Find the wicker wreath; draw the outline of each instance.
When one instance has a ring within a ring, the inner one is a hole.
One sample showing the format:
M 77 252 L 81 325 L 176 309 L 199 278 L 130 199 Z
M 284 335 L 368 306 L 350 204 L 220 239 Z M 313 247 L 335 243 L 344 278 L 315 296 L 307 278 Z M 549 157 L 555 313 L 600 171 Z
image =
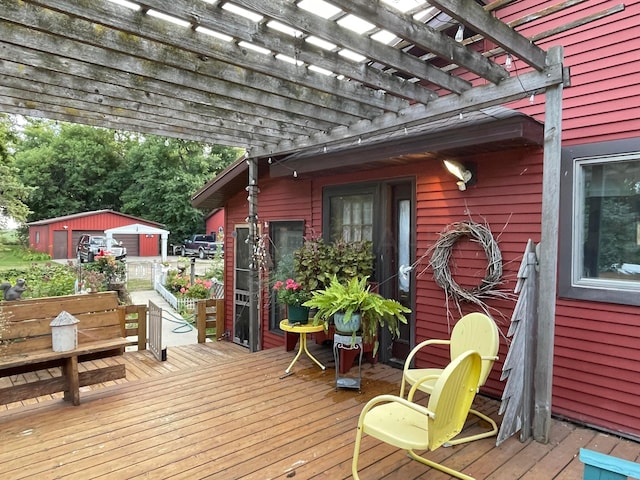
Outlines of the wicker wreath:
M 465 301 L 484 306 L 483 298 L 499 297 L 504 295 L 495 288 L 501 284 L 502 272 L 502 258 L 500 250 L 489 228 L 483 225 L 469 221 L 456 223 L 449 225 L 432 248 L 432 255 L 429 265 L 432 269 L 435 282 L 443 289 L 448 297 L 452 297 L 456 302 Z M 472 241 L 477 241 L 485 251 L 488 263 L 485 276 L 478 286 L 469 289 L 462 288 L 453 278 L 450 269 L 450 262 L 454 244 L 463 238 L 468 238 Z

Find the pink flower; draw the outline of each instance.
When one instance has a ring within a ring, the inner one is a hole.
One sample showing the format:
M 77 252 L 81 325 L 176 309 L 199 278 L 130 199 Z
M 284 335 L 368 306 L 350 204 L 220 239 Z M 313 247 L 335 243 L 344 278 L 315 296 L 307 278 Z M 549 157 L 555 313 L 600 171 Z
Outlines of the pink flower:
M 181 291 L 179 292 L 184 294 L 186 291 L 187 290 L 183 287 L 179 290 Z

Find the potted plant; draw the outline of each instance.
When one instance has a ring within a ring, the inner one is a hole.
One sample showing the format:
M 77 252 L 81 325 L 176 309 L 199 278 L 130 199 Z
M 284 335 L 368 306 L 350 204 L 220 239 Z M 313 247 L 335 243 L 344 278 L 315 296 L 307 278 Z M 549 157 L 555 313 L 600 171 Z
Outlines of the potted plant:
M 309 306 L 302 305 L 311 298 L 311 293 L 301 284 L 290 278 L 285 281 L 275 281 L 273 288 L 276 292 L 279 301 L 287 305 L 287 317 L 290 324 L 294 323 L 307 324 L 309 317 Z
M 306 286 L 309 291 L 326 288 L 335 274 L 339 281 L 343 282 L 357 276 L 362 277 L 371 275 L 373 271 L 373 254 L 371 241 L 356 241 L 350 242 L 343 240 L 339 240 L 326 244 L 322 238 L 309 238 L 304 240 L 303 247 L 293 252 L 293 270 L 296 275 L 296 280 Z
M 363 343 L 374 343 L 374 355 L 378 351 L 377 332 L 379 326 L 386 326 L 393 335 L 399 335 L 399 323 L 408 323 L 404 314 L 411 311 L 395 300 L 385 298 L 379 294 L 371 291 L 371 287 L 368 283 L 368 276 L 352 278 L 346 282 L 342 282 L 334 275 L 326 288 L 312 292 L 312 298 L 303 304 L 308 307 L 317 308 L 317 312 L 314 317 L 314 324 L 324 323 L 326 330 L 332 317 L 337 332 L 351 333 L 354 340 L 358 331 L 362 335 Z

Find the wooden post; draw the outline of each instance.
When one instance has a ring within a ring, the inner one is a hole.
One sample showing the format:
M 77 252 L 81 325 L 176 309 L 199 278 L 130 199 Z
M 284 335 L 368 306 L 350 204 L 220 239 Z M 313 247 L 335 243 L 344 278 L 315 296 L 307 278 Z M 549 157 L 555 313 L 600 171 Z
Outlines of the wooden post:
M 216 339 L 219 340 L 223 337 L 225 332 L 224 325 L 225 309 L 224 298 L 219 298 L 215 300 L 216 304 L 216 315 L 215 319 L 216 331 Z
M 546 88 L 544 135 L 542 210 L 541 239 L 539 265 L 539 285 L 536 366 L 534 375 L 534 405 L 533 436 L 539 442 L 548 443 L 551 418 L 551 409 L 553 366 L 553 351 L 555 327 L 555 313 L 557 278 L 559 207 L 559 196 L 561 152 L 562 114 L 562 103 L 563 83 Z M 560 45 L 549 50 L 547 59 L 548 65 L 563 63 L 563 50 Z
M 249 224 L 249 240 L 252 250 L 252 254 L 249 269 L 250 274 L 249 287 L 249 347 L 251 352 L 258 351 L 258 340 L 260 324 L 259 307 L 259 280 L 258 276 L 259 270 L 258 265 L 257 250 L 259 246 L 258 227 L 257 202 L 258 182 L 257 184 L 258 172 L 257 158 L 248 158 L 249 174 L 248 190 L 249 212 L 248 218 Z
M 200 300 L 196 302 L 196 318 L 197 340 L 198 343 L 205 343 L 206 339 L 207 300 Z

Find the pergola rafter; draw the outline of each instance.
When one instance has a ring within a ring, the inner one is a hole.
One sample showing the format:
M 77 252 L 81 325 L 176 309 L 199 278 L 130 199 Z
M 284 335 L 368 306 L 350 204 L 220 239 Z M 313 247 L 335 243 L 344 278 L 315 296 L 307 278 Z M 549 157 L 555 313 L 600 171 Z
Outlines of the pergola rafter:
M 492 15 L 498 8 L 515 0 L 504 0 L 485 5 L 468 2 L 430 1 L 449 21 L 447 25 L 414 19 L 415 10 L 403 13 L 382 2 L 332 0 L 340 13 L 328 19 L 300 8 L 293 0 L 237 0 L 232 3 L 261 16 L 257 21 L 225 8 L 226 1 L 206 2 L 199 0 L 145 0 L 137 12 L 107 1 L 89 3 L 70 0 L 6 0 L 0 10 L 2 75 L 0 101 L 6 112 L 27 109 L 33 114 L 70 121 L 194 139 L 248 148 L 253 156 L 279 155 L 364 135 L 372 135 L 515 100 L 568 81 L 568 72 L 560 65 L 548 63 L 546 53 Z M 459 22 L 473 29 L 476 38 L 492 39 L 486 48 L 498 46 L 531 66 L 529 72 L 515 76 L 482 49 L 481 42 L 456 42 L 452 36 Z M 361 35 L 337 23 L 350 13 L 376 26 L 373 30 Z M 370 34 L 383 30 L 397 36 L 393 42 L 383 43 L 373 39 Z M 149 14 L 152 9 L 185 22 L 186 28 Z M 346 50 L 363 55 L 366 60 L 358 62 L 341 55 Z M 202 33 L 203 28 L 228 36 L 226 40 Z M 322 48 L 310 41 L 314 37 L 334 45 Z M 297 65 L 280 60 L 279 54 L 297 60 Z M 268 50 L 267 54 L 254 51 L 248 44 Z M 313 71 L 313 66 L 327 71 L 328 75 Z

